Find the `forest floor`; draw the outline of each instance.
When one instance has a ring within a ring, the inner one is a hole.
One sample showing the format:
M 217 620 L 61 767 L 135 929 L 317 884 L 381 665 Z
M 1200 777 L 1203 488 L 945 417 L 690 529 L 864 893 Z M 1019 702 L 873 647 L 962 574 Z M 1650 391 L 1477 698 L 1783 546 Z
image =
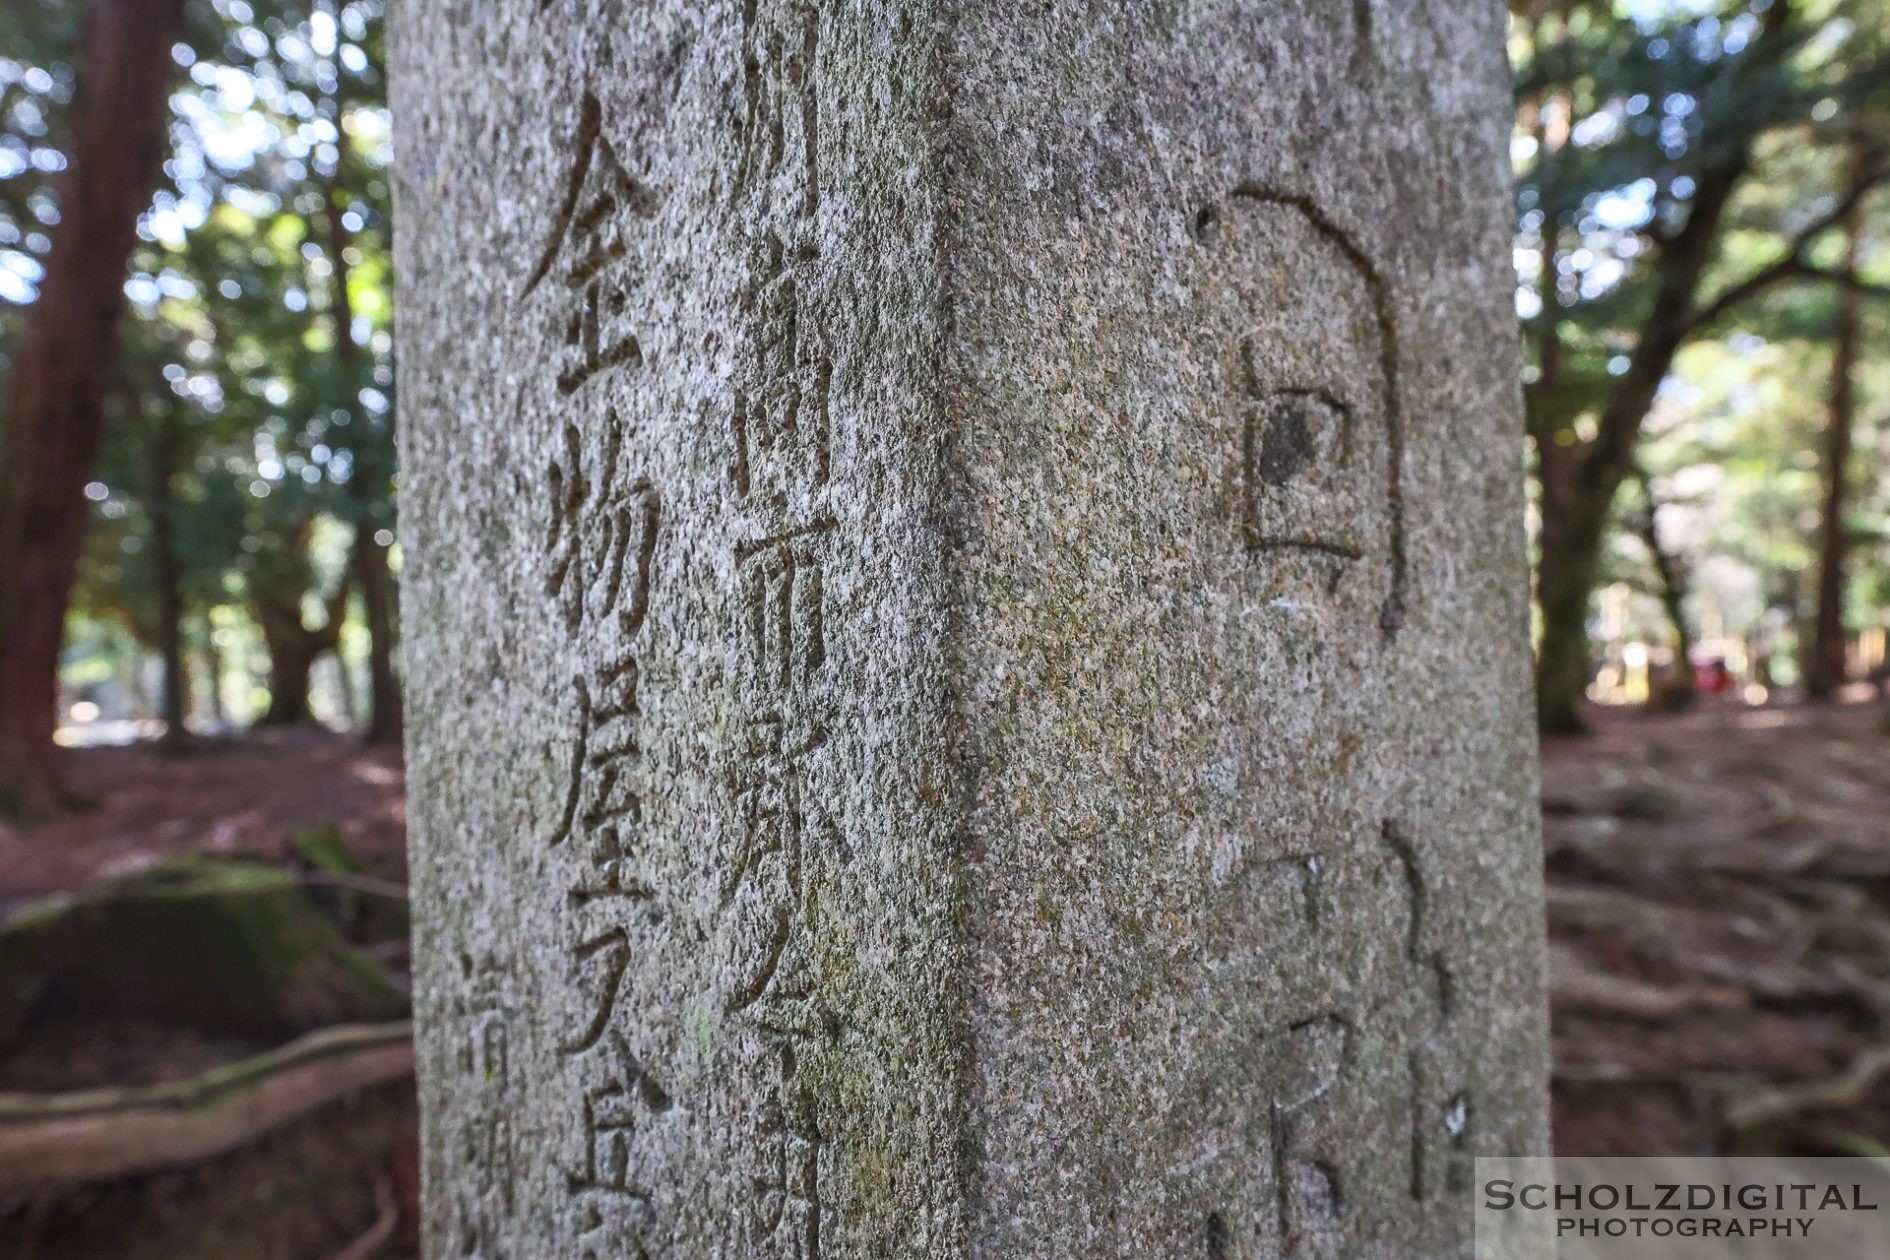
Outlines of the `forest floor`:
M 1679 717 L 1599 712 L 1594 736 L 1545 744 L 1543 790 L 1554 991 L 1554 1128 L 1561 1153 L 1880 1152 L 1890 1143 L 1890 743 L 1878 705 L 1818 709 L 1709 707 Z M 255 1145 L 195 1167 L 117 1183 L 34 1205 L 0 1205 L 0 1260 L 109 1256 L 133 1260 L 330 1260 L 368 1229 L 397 1193 L 402 1228 L 373 1254 L 391 1260 L 413 1253 L 415 1114 L 410 1084 L 381 1086 L 279 1129 Z M 295 830 L 334 824 L 375 879 L 405 880 L 400 755 L 316 731 L 250 735 L 167 760 L 144 748 L 92 748 L 69 753 L 74 786 L 99 804 L 42 829 L 0 832 L 0 910 L 190 851 L 282 858 Z M 0 1091 L 39 1091 L 172 1080 L 260 1047 L 129 1022 L 107 1027 L 67 1021 L 0 1057 Z
M 1828 707 L 1708 707 L 1679 717 L 1601 712 L 1593 737 L 1545 742 L 1543 795 L 1552 949 L 1556 1146 L 1563 1154 L 1883 1153 L 1890 1142 L 1890 742 L 1878 704 Z
M 336 825 L 352 851 L 378 875 L 405 879 L 404 786 L 399 748 L 371 746 L 318 729 L 257 730 L 235 737 L 197 740 L 188 756 L 162 757 L 146 745 L 79 748 L 64 753 L 69 791 L 91 805 L 48 825 L 22 831 L 0 825 L 0 911 L 23 899 L 79 888 L 97 878 L 129 871 L 179 853 L 244 854 L 281 858 L 294 831 Z
M 343 1256 L 398 1260 L 417 1255 L 417 1117 L 411 1079 L 375 1086 L 281 1126 L 242 1148 L 191 1166 L 33 1201 L 0 1201 L 0 1260 L 331 1260 Z M 290 730 L 203 741 L 187 756 L 161 757 L 148 747 L 91 747 L 67 752 L 68 787 L 94 804 L 44 827 L 0 831 L 0 911 L 187 853 L 286 860 L 292 834 L 314 828 L 337 828 L 364 874 L 377 881 L 405 882 L 404 787 L 399 749 L 372 748 L 330 732 Z M 74 1011 L 36 1028 L 30 1040 L 0 1053 L 0 1095 L 176 1082 L 273 1047 L 237 1036 L 204 1034 L 151 1019 L 100 1020 Z M 390 1238 L 369 1250 L 347 1250 L 386 1225 L 391 1207 L 398 1220 Z

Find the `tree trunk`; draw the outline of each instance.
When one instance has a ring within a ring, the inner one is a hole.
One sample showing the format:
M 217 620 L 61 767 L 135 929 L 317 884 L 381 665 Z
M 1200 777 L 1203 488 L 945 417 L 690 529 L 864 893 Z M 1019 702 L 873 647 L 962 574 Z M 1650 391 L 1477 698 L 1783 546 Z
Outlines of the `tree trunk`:
M 311 674 L 314 663 L 337 644 L 351 593 L 352 573 L 345 568 L 334 592 L 326 598 L 326 622 L 311 630 L 303 621 L 301 589 L 259 592 L 253 600 L 252 614 L 262 631 L 269 657 L 268 679 L 270 701 L 257 726 L 306 725 L 314 720 L 309 700 Z
M 206 681 L 206 704 L 208 716 L 216 728 L 220 730 L 228 722 L 221 689 L 224 675 L 224 665 L 222 653 L 216 642 L 216 629 L 208 613 L 202 617 L 204 638 L 203 656 Z
M 371 511 L 370 479 L 379 472 L 358 448 L 349 483 L 349 493 L 356 506 L 355 532 L 349 562 L 361 590 L 369 643 L 370 714 L 364 735 L 368 744 L 398 742 L 402 731 L 401 698 L 394 663 L 394 627 L 388 547 L 377 539 L 378 527 Z M 359 348 L 353 338 L 347 227 L 344 223 L 338 173 L 324 188 L 324 213 L 333 286 L 331 296 L 336 354 L 346 365 L 359 358 Z M 339 118 L 335 121 L 342 140 L 340 161 L 345 159 L 347 133 Z M 365 419 L 357 415 L 357 432 L 365 432 Z
M 165 752 L 181 752 L 189 740 L 185 721 L 189 692 L 182 645 L 182 610 L 180 565 L 176 551 L 174 481 L 177 448 L 181 437 L 176 406 L 166 406 L 155 437 L 151 473 L 151 514 L 154 572 L 158 609 L 158 646 L 162 667 L 162 689 L 159 709 L 165 728 L 160 745 Z
M 355 576 L 361 588 L 364 615 L 369 635 L 370 716 L 365 736 L 368 743 L 391 743 L 400 741 L 403 725 L 401 695 L 394 664 L 395 628 L 392 593 L 393 581 L 388 563 L 388 548 L 375 537 L 370 522 L 357 525 L 352 558 Z
M 100 0 L 94 5 L 73 110 L 73 142 L 59 190 L 60 219 L 51 229 L 51 251 L 13 363 L 11 393 L 0 455 L 0 811 L 22 818 L 47 817 L 62 801 L 51 739 L 56 724 L 57 668 L 67 606 L 87 516 L 83 487 L 92 470 L 101 434 L 107 373 L 100 368 L 113 357 L 126 268 L 138 216 L 147 205 L 166 133 L 166 90 L 174 69 L 169 51 L 182 33 L 182 0 Z
M 310 683 L 313 666 L 320 653 L 308 636 L 274 634 L 264 631 L 269 653 L 268 682 L 270 696 L 267 708 L 256 724 L 261 727 L 303 725 L 313 721 L 310 699 Z
M 1650 477 L 1638 467 L 1634 475 L 1641 489 L 1645 510 L 1636 522 L 1642 543 L 1649 553 L 1659 586 L 1658 595 L 1669 623 L 1674 655 L 1673 676 L 1663 698 L 1663 707 L 1684 707 L 1697 697 L 1697 681 L 1692 659 L 1693 639 L 1685 611 L 1686 581 L 1679 561 L 1663 547 L 1659 534 L 1657 505 Z
M 1599 550 L 1598 539 L 1592 546 L 1585 537 L 1575 537 L 1576 530 L 1549 530 L 1545 503 L 1545 524 L 1537 576 L 1537 599 L 1543 623 L 1537 661 L 1537 704 L 1539 729 L 1546 734 L 1574 734 L 1588 729 L 1583 705 L 1591 665 L 1587 615 Z M 1568 525 L 1590 528 L 1600 519 L 1592 512 L 1569 512 Z
M 348 666 L 345 656 L 338 643 L 331 657 L 343 725 L 352 730 L 360 725 L 359 705 L 357 700 L 355 680 Z
M 1856 400 L 1854 376 L 1858 355 L 1863 294 L 1855 285 L 1846 285 L 1836 297 L 1825 457 L 1825 485 L 1821 516 L 1817 601 L 1806 658 L 1805 688 L 1808 700 L 1831 700 L 1846 679 L 1846 648 L 1844 624 L 1845 571 L 1849 540 L 1845 520 L 1848 496 L 1848 474 L 1855 424 Z M 1859 210 L 1854 206 L 1843 224 L 1846 238 L 1843 268 L 1847 274 L 1855 272 L 1859 256 Z M 1855 166 L 1861 175 L 1864 159 L 1860 151 Z
M 1544 627 L 1537 662 L 1538 713 L 1544 733 L 1575 733 L 1587 728 L 1582 702 L 1588 671 L 1587 613 L 1615 495 L 1632 469 L 1642 426 L 1678 350 L 1707 321 L 1698 302 L 1704 273 L 1718 253 L 1720 229 L 1727 206 L 1750 170 L 1753 135 L 1744 131 L 1730 138 L 1718 163 L 1699 173 L 1684 224 L 1663 242 L 1649 263 L 1659 275 L 1650 307 L 1625 371 L 1612 385 L 1596 419 L 1596 437 L 1582 449 L 1565 494 L 1546 483 L 1541 499 L 1542 525 L 1538 596 Z M 1794 7 L 1781 1 L 1767 11 L 1755 62 L 1763 62 L 1790 47 Z

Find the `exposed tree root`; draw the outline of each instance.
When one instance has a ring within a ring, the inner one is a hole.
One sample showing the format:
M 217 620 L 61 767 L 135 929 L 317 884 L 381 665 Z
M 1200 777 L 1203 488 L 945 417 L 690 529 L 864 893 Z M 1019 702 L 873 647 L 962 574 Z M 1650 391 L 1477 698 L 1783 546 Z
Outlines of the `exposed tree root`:
M 1572 949 L 1556 946 L 1551 952 L 1552 997 L 1558 1011 L 1596 1013 L 1644 1021 L 1658 1021 L 1700 1010 L 1737 1010 L 1751 1005 L 1747 992 L 1732 985 L 1663 986 L 1599 971 Z
M 392 1185 L 384 1179 L 376 1183 L 375 1194 L 378 1215 L 370 1228 L 335 1256 L 333 1260 L 373 1260 L 391 1240 L 399 1221 L 399 1209 Z
M 148 1087 L 88 1090 L 52 1095 L 0 1095 L 0 1193 L 46 1192 L 189 1164 L 241 1146 L 282 1124 L 359 1090 L 408 1077 L 413 1071 L 412 1027 L 409 1020 L 382 1024 L 350 1025 L 321 1030 L 274 1050 L 179 1082 Z
M 1734 1129 L 1748 1129 L 1775 1122 L 1806 1111 L 1857 1104 L 1890 1070 L 1890 1045 L 1879 1045 L 1863 1051 L 1837 1076 L 1823 1080 L 1759 1089 L 1731 1101 L 1725 1109 L 1725 1122 Z

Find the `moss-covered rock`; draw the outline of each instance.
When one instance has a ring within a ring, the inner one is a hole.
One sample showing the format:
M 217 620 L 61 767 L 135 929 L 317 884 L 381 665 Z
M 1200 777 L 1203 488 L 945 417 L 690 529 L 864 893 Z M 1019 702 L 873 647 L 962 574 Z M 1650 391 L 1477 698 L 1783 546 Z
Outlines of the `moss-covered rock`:
M 333 917 L 349 940 L 370 945 L 407 940 L 411 931 L 408 901 L 397 885 L 368 876 L 367 868 L 348 844 L 340 829 L 331 823 L 292 831 L 286 840 L 292 864 L 312 877 L 306 883 L 317 905 Z
M 132 875 L 108 880 L 80 893 L 33 903 L 0 920 L 0 1045 L 22 1038 L 37 1019 L 63 1013 L 147 1019 L 217 1034 L 276 1038 L 334 1022 L 393 1018 L 405 1013 L 408 997 L 382 964 L 349 944 L 291 871 L 256 862 L 190 857 L 174 859 Z
M 339 827 L 331 823 L 292 830 L 288 835 L 287 848 L 295 861 L 311 870 L 344 875 L 360 874 L 364 869 L 358 857 L 349 846 Z

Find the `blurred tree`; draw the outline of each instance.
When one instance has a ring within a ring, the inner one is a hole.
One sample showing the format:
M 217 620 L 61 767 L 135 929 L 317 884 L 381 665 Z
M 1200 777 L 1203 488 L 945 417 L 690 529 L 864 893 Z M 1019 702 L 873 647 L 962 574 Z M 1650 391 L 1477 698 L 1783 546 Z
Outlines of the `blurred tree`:
M 1672 678 L 1664 694 L 1664 705 L 1670 708 L 1683 708 L 1697 697 L 1697 681 L 1692 657 L 1694 637 L 1686 609 L 1687 583 L 1684 565 L 1662 540 L 1659 527 L 1659 503 L 1652 480 L 1643 466 L 1637 465 L 1632 472 L 1641 502 L 1632 526 L 1643 545 L 1656 579 L 1655 592 L 1666 615 L 1674 661 Z
M 1818 246 L 1870 192 L 1890 178 L 1890 139 L 1875 136 L 1839 193 L 1800 184 L 1786 205 L 1744 204 L 1772 161 L 1789 163 L 1807 149 L 1821 151 L 1845 137 L 1829 123 L 1875 106 L 1890 85 L 1881 0 L 1758 0 L 1710 4 L 1618 4 L 1603 0 L 1514 0 L 1519 86 L 1521 312 L 1531 355 L 1525 389 L 1540 516 L 1537 594 L 1543 623 L 1538 662 L 1539 717 L 1545 731 L 1579 730 L 1589 659 L 1587 620 L 1614 498 L 1633 470 L 1640 433 L 1681 348 L 1773 288 L 1789 282 L 1860 283 L 1818 262 Z M 1749 218 L 1776 210 L 1758 242 L 1744 239 Z
M 271 685 L 301 692 L 272 699 L 264 721 L 307 720 L 307 671 L 321 653 L 336 647 L 349 594 L 360 591 L 369 644 L 369 739 L 395 739 L 400 729 L 398 685 L 394 668 L 394 593 L 390 557 L 395 463 L 392 424 L 391 256 L 382 10 L 378 2 L 317 0 L 311 5 L 284 4 L 268 41 L 233 41 L 225 57 L 243 56 L 244 73 L 258 86 L 251 112 L 265 118 L 283 140 L 244 180 L 269 199 L 266 261 L 252 248 L 250 259 L 224 258 L 214 272 L 223 278 L 258 265 L 273 274 L 253 290 L 273 310 L 248 310 L 236 336 L 249 352 L 221 356 L 228 385 L 254 399 L 259 376 L 268 413 L 257 422 L 273 453 L 259 463 L 256 490 L 302 505 L 309 517 L 298 524 L 270 511 L 271 538 L 312 538 L 315 516 L 336 518 L 353 527 L 346 572 L 336 584 L 318 628 L 304 624 L 290 575 L 311 576 L 306 564 L 262 564 L 266 549 L 245 559 L 252 601 L 272 657 Z M 340 676 L 345 701 L 350 695 L 345 663 Z
M 334 92 L 323 98 L 320 106 L 333 123 L 337 139 L 332 169 L 319 186 L 330 286 L 328 316 L 342 376 L 353 386 L 357 438 L 348 485 L 353 528 L 350 561 L 353 579 L 360 589 L 369 640 L 370 713 L 365 733 L 368 742 L 397 742 L 402 731 L 401 698 L 395 672 L 395 617 L 389 556 L 392 534 L 386 512 L 377 509 L 393 500 L 391 408 L 363 408 L 363 391 L 373 389 L 372 373 L 364 373 L 352 288 L 353 271 L 364 258 L 360 243 L 369 224 L 386 216 L 361 213 L 362 200 L 351 190 L 374 182 L 374 172 L 360 161 L 353 146 L 342 97 Z M 388 242 L 379 242 L 383 267 Z M 387 201 L 383 182 L 381 204 Z
M 1841 270 L 1846 282 L 1833 310 L 1831 375 L 1824 461 L 1825 487 L 1820 521 L 1817 596 L 1812 622 L 1812 640 L 1805 652 L 1805 692 L 1811 700 L 1829 700 L 1846 679 L 1845 572 L 1850 543 L 1847 519 L 1850 472 L 1856 415 L 1856 377 L 1862 317 L 1859 265 L 1862 230 L 1862 197 L 1847 193 L 1845 199 L 1850 205 L 1841 223 L 1844 239 Z M 1869 176 L 1873 148 L 1863 136 L 1851 140 L 1850 180 L 1853 184 Z
M 157 654 L 163 668 L 159 714 L 166 726 L 162 743 L 168 752 L 184 748 L 191 687 L 186 662 L 187 626 L 194 612 L 203 615 L 231 599 L 229 580 L 243 541 L 243 493 L 214 453 L 232 439 L 228 419 L 192 392 L 190 379 L 177 362 L 188 355 L 188 324 L 174 313 L 169 320 L 133 320 L 121 351 L 96 480 L 86 488 L 95 508 L 74 602 L 76 611 L 118 619 L 146 649 Z
M 77 341 L 103 397 L 103 449 L 76 472 L 93 515 L 73 610 L 119 622 L 162 663 L 168 738 L 182 738 L 190 690 L 188 659 L 202 660 L 213 718 L 221 705 L 221 644 L 248 640 L 252 621 L 272 655 L 271 721 L 309 718 L 308 671 L 340 638 L 350 593 L 361 590 L 375 736 L 397 735 L 399 712 L 393 641 L 394 603 L 391 282 L 382 0 L 202 0 L 189 6 L 181 39 L 151 45 L 190 72 L 187 81 L 139 115 L 169 129 L 168 159 L 126 213 L 140 240 L 111 265 L 110 286 L 131 296 L 118 347 Z M 0 362 L 16 367 L 50 294 L 51 228 L 61 215 L 53 177 L 70 164 L 77 133 L 71 101 L 76 24 L 51 0 L 0 10 Z M 49 716 L 55 697 L 56 629 L 40 677 Z M 50 747 L 51 716 L 31 738 Z M 349 665 L 338 661 L 344 700 L 351 680 Z M 80 643 L 119 643 L 120 637 L 84 635 Z
M 92 530 L 89 537 L 94 549 L 114 544 L 131 559 L 144 559 L 135 576 L 123 566 L 102 568 L 116 580 L 104 588 L 124 623 L 141 643 L 157 651 L 162 668 L 159 714 L 165 725 L 161 744 L 167 752 L 181 751 L 186 741 L 185 718 L 189 685 L 183 659 L 184 563 L 179 535 L 178 470 L 188 438 L 184 404 L 167 388 L 147 390 L 125 372 L 114 400 L 114 422 L 130 439 L 107 445 L 109 454 L 134 457 L 136 464 L 115 477 L 109 459 L 99 474 L 128 489 L 142 511 L 144 528 L 139 534 L 115 537 L 120 531 Z
M 63 165 L 38 290 L 11 358 L 7 406 L 0 438 L 0 811 L 31 819 L 55 812 L 61 796 L 51 741 L 57 718 L 57 664 L 72 581 L 87 515 L 83 491 L 99 445 L 109 364 L 122 308 L 125 269 L 140 212 L 148 205 L 165 138 L 165 92 L 175 67 L 169 52 L 183 32 L 183 0 L 96 0 L 72 97 L 70 134 L 57 162 Z
M 312 625 L 305 618 L 305 606 L 320 588 L 323 580 L 310 550 L 315 524 L 311 513 L 292 511 L 281 515 L 267 514 L 252 525 L 252 535 L 261 541 L 248 574 L 250 609 L 262 631 L 269 655 L 269 705 L 258 723 L 265 726 L 302 724 L 314 720 L 309 700 L 311 672 L 317 659 L 337 644 L 350 593 L 351 575 L 345 566 L 321 604 L 322 620 Z

